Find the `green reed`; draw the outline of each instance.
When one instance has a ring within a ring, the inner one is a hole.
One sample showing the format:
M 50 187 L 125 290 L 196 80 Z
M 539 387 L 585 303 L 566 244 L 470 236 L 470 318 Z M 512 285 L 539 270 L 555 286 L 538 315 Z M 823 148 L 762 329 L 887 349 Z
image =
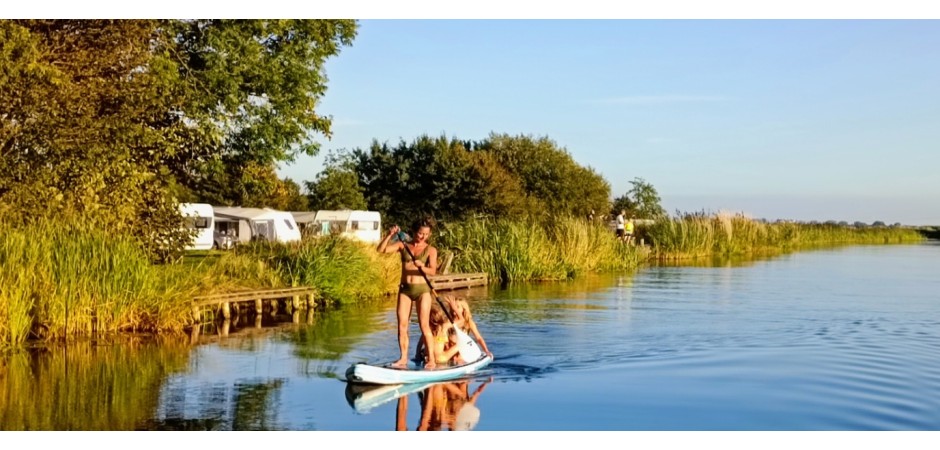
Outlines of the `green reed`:
M 337 236 L 305 238 L 302 242 L 285 244 L 276 242 L 254 243 L 244 247 L 242 253 L 268 265 L 277 273 L 284 284 L 291 286 L 311 286 L 316 288 L 323 299 L 343 303 L 365 298 L 374 298 L 395 290 L 399 276 L 399 263 L 388 255 L 379 255 L 372 246 Z
M 699 213 L 658 221 L 646 227 L 642 233 L 650 240 L 654 259 L 683 259 L 714 255 L 735 255 L 749 253 L 790 251 L 805 247 L 822 245 L 875 244 L 917 242 L 924 239 L 916 230 L 900 227 L 860 227 L 832 224 L 810 224 L 790 222 L 764 223 L 738 215 L 717 214 L 709 216 Z
M 39 223 L 27 227 L 6 229 L 0 237 L 0 303 L 4 305 L 0 312 L 0 345 L 15 345 L 22 342 L 29 336 L 55 338 L 73 334 L 88 335 L 158 327 L 157 318 L 166 315 L 160 309 L 172 291 L 167 292 L 146 255 L 132 239 L 76 225 L 55 227 L 48 223 Z
M 637 267 L 641 252 L 637 247 L 623 244 L 615 239 L 613 233 L 602 226 L 574 218 L 557 218 L 545 223 L 539 223 L 531 220 L 473 219 L 461 223 L 451 224 L 439 233 L 439 246 L 454 252 L 453 268 L 459 272 L 486 272 L 491 279 L 503 282 L 538 281 L 570 279 L 580 273 L 621 269 L 628 270 Z
M 236 287 L 254 287 L 272 283 L 279 284 L 273 271 L 241 255 L 226 255 L 215 261 L 162 265 L 154 265 L 135 239 L 78 224 L 64 225 L 39 222 L 28 225 L 6 226 L 0 237 L 0 348 L 18 346 L 29 338 L 56 339 L 68 336 L 99 335 L 123 331 L 180 331 L 191 323 L 190 302 L 194 296 L 227 290 Z

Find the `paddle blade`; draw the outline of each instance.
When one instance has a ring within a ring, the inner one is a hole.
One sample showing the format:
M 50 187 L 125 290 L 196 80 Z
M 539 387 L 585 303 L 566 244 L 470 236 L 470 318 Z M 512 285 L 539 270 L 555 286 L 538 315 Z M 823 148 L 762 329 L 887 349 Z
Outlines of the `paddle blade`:
M 482 355 L 482 351 L 474 340 L 462 330 L 456 327 L 454 327 L 457 339 L 457 343 L 460 355 L 466 362 L 472 362 L 478 360 Z

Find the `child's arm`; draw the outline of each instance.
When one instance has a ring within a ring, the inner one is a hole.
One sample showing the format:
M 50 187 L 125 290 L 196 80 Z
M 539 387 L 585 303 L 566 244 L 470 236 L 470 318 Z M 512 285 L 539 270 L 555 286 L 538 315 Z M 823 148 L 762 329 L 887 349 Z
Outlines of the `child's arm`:
M 459 345 L 451 345 L 449 348 L 445 349 L 442 355 L 437 359 L 442 360 L 449 361 L 453 358 L 459 354 Z
M 468 324 L 471 332 L 480 345 L 483 351 L 489 355 L 493 357 L 492 352 L 490 352 L 482 336 L 478 330 L 476 325 L 474 321 L 470 320 Z

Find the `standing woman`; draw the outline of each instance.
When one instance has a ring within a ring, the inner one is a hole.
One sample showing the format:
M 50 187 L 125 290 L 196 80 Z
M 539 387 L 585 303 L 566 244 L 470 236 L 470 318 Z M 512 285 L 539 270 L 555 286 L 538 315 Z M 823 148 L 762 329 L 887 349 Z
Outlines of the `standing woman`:
M 390 243 L 391 238 L 401 230 L 397 225 L 391 227 L 388 234 L 378 245 L 377 252 L 384 253 L 400 252 L 402 269 L 397 306 L 397 319 L 398 337 L 401 354 L 400 359 L 393 364 L 394 367 L 406 367 L 409 341 L 408 332 L 413 303 L 417 301 L 419 326 L 428 356 L 425 368 L 432 369 L 436 367 L 432 332 L 429 323 L 430 311 L 433 300 L 430 287 L 421 272 L 429 276 L 436 274 L 437 262 L 437 250 L 428 243 L 432 227 L 431 219 L 427 218 L 415 222 L 412 227 L 413 240 L 409 243 L 398 241 Z M 414 262 L 406 250 L 406 246 L 414 257 Z

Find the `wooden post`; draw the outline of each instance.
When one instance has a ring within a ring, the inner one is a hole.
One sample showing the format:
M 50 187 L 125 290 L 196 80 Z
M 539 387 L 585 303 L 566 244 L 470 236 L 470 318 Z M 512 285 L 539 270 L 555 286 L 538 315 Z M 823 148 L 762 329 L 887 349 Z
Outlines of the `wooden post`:
M 256 299 L 255 302 L 255 311 L 258 316 L 262 315 L 263 310 L 263 306 L 262 299 Z
M 314 314 L 315 309 L 311 308 L 307 310 L 307 315 L 306 320 L 307 318 L 307 324 L 313 324 L 314 322 L 314 318 L 315 312 Z
M 262 316 L 261 314 L 257 314 L 255 318 L 255 328 L 260 329 L 262 328 Z
M 301 307 L 301 303 L 300 296 L 298 295 L 294 295 L 293 297 L 292 295 L 291 305 L 293 310 L 299 310 Z
M 315 294 L 312 292 L 307 295 L 307 307 L 312 311 L 315 307 Z
M 300 324 L 301 313 L 299 309 L 294 309 L 292 313 L 292 323 L 296 324 Z
M 447 252 L 442 263 L 438 272 L 443 275 L 449 274 L 451 264 L 454 256 L 453 252 Z
M 226 319 L 225 321 L 224 319 L 221 329 L 221 336 L 226 338 L 229 334 L 230 328 L 230 324 L 231 324 L 230 320 Z
M 231 319 L 231 310 L 230 303 L 228 302 L 223 302 L 222 305 L 222 312 L 223 318 L 227 321 Z
M 200 308 L 197 304 L 192 307 L 192 312 L 193 316 L 194 324 L 197 325 L 201 323 L 201 319 Z
M 279 308 L 279 304 L 277 299 L 274 299 L 270 300 L 271 311 L 270 313 L 272 317 L 276 316 L 278 312 Z
M 200 329 L 201 327 L 199 323 L 197 323 L 193 325 L 190 335 L 190 344 L 193 345 L 198 343 L 198 341 L 199 335 L 201 330 Z

